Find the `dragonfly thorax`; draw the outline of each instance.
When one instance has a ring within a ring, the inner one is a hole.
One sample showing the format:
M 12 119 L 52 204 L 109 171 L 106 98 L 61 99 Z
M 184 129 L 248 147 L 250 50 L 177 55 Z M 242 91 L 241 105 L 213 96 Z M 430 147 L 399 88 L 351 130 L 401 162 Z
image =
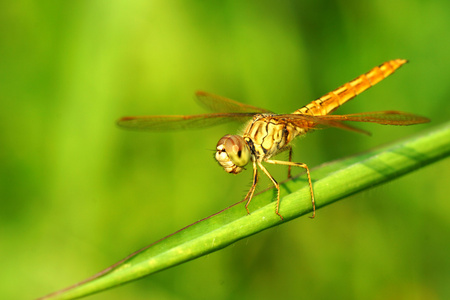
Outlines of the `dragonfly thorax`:
M 236 135 L 226 135 L 221 138 L 217 144 L 215 157 L 219 164 L 224 168 L 226 172 L 236 174 L 240 173 L 244 169 L 243 167 L 248 164 L 251 158 L 251 152 L 248 146 L 243 137 Z

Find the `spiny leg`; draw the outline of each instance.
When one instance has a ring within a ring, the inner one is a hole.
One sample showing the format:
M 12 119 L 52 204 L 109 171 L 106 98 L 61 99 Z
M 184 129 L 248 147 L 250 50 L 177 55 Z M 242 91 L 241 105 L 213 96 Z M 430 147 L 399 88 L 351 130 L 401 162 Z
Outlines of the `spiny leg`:
M 252 199 L 256 186 L 258 179 L 257 169 L 256 162 L 257 161 L 253 160 L 253 182 L 251 187 L 244 200 L 247 200 L 245 207 L 247 211 L 248 214 L 250 214 L 248 207 Z
M 280 190 L 278 182 L 276 181 L 268 171 L 261 163 L 262 162 L 258 162 L 258 164 L 261 169 L 269 178 L 273 183 L 277 189 L 277 200 L 276 209 L 276 213 L 281 219 L 282 220 L 284 219 L 281 214 L 279 214 L 280 193 Z
M 266 160 L 266 162 L 273 164 L 285 165 L 292 166 L 300 167 L 306 169 L 306 171 L 308 179 L 310 189 L 311 199 L 313 210 L 313 215 L 310 217 L 313 218 L 315 217 L 315 204 L 314 193 L 313 191 L 311 178 L 309 169 L 307 165 L 303 163 L 290 162 L 274 160 Z M 277 206 L 277 212 L 278 210 L 278 204 Z
M 292 147 L 289 147 L 289 162 L 292 162 Z M 291 177 L 291 167 L 293 166 L 289 165 L 288 168 L 288 179 L 292 178 Z

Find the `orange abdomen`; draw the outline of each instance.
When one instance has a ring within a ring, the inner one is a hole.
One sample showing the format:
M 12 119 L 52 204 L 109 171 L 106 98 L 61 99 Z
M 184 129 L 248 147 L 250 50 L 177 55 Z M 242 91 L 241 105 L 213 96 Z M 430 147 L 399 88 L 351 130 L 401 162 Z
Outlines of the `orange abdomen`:
M 329 114 L 343 104 L 382 80 L 390 75 L 401 66 L 407 62 L 407 60 L 401 59 L 396 59 L 384 63 L 372 69 L 366 73 L 345 84 L 303 107 L 294 112 L 294 114 L 303 114 L 317 116 Z

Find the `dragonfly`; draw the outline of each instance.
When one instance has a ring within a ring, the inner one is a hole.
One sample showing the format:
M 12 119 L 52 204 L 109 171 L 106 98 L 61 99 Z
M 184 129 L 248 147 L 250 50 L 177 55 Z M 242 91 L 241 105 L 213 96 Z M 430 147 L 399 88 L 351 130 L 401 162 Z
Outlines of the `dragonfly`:
M 289 114 L 276 114 L 268 110 L 202 91 L 195 92 L 199 103 L 213 113 L 194 115 L 127 116 L 118 120 L 117 124 L 124 129 L 150 131 L 158 131 L 203 128 L 208 126 L 219 125 L 230 121 L 247 122 L 241 134 L 233 135 L 228 134 L 222 137 L 217 144 L 215 158 L 225 171 L 232 174 L 237 174 L 244 170 L 246 165 L 251 163 L 253 170 L 252 185 L 242 202 L 246 201 L 245 208 L 249 215 L 249 205 L 253 197 L 258 181 L 258 168 L 269 178 L 277 190 L 277 198 L 275 212 L 283 221 L 283 216 L 279 213 L 280 203 L 280 188 L 279 184 L 262 163 L 288 166 L 288 178 L 291 178 L 291 167 L 300 167 L 306 171 L 312 207 L 312 214 L 311 218 L 315 218 L 315 202 L 313 186 L 309 168 L 306 163 L 292 162 L 292 147 L 291 143 L 295 138 L 303 135 L 312 130 L 327 127 L 332 127 L 364 134 L 371 134 L 366 131 L 344 123 L 345 121 L 375 123 L 385 125 L 411 125 L 429 122 L 429 118 L 410 113 L 398 111 L 380 111 L 341 115 L 329 115 L 337 108 L 392 74 L 408 61 L 403 58 L 387 61 L 295 111 Z M 276 155 L 285 151 L 289 151 L 288 161 L 271 159 Z

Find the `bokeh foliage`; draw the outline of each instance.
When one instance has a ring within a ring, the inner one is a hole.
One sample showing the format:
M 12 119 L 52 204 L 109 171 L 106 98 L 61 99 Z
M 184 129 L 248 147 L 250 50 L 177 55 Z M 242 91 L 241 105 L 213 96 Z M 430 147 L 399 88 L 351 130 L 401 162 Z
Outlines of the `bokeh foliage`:
M 200 89 L 280 112 L 290 112 L 386 60 L 403 57 L 411 61 L 395 74 L 337 111 L 343 113 L 393 109 L 419 113 L 433 119 L 431 124 L 404 128 L 369 125 L 363 127 L 375 133 L 370 138 L 332 129 L 314 133 L 296 143 L 294 160 L 307 163 L 312 167 L 327 161 L 366 150 L 446 121 L 450 110 L 448 79 L 450 75 L 450 4 L 445 1 L 313 1 L 276 3 L 272 1 L 114 1 L 13 1 L 0 3 L 0 257 L 3 270 L 1 296 L 6 299 L 37 297 L 84 279 L 137 249 L 241 199 L 250 185 L 251 171 L 235 176 L 227 175 L 211 158 L 215 144 L 223 134 L 236 131 L 239 126 L 223 126 L 199 131 L 149 134 L 120 131 L 113 122 L 123 115 L 201 113 L 193 100 L 193 91 Z M 448 253 L 449 219 L 448 182 L 450 166 L 447 160 L 390 183 L 320 210 L 315 220 L 303 218 L 250 238 L 214 254 L 96 296 L 91 299 L 185 299 L 214 298 L 218 299 L 307 298 L 419 298 L 436 299 L 449 297 L 450 263 Z M 285 178 L 285 169 L 268 166 L 276 178 Z M 261 180 L 261 188 L 270 182 Z

